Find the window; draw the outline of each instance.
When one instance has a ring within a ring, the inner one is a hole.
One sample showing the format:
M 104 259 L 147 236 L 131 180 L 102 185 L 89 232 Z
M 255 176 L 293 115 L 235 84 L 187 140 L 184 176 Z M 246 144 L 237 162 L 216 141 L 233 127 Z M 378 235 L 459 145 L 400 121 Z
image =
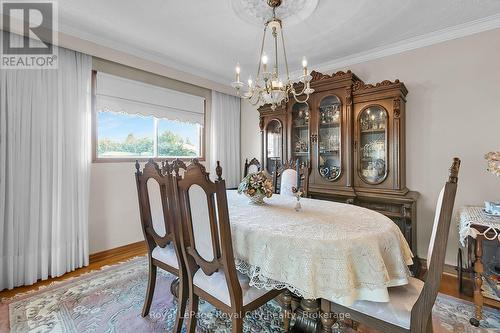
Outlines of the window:
M 95 119 L 95 160 L 109 161 L 118 160 L 133 160 L 143 158 L 184 158 L 203 157 L 204 113 L 204 98 L 186 94 L 106 74 L 97 73 L 95 95 L 96 102 Z

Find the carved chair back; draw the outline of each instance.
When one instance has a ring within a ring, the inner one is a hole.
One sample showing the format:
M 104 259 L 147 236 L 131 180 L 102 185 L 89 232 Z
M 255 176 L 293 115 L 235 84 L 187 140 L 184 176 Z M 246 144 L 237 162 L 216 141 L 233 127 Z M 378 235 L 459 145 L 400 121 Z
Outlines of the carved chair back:
M 232 244 L 225 182 L 222 178 L 222 169 L 218 161 L 216 171 L 217 179 L 214 183 L 209 179 L 209 174 L 198 160 L 194 159 L 182 176 L 175 176 L 174 180 L 179 206 L 184 235 L 181 244 L 182 253 L 185 259 L 188 277 L 192 285 L 194 275 L 201 269 L 203 273 L 209 276 L 219 271 L 224 272 L 232 304 L 236 306 L 241 298 L 242 293 L 237 274 L 234 259 Z
M 173 179 L 170 172 L 164 173 L 156 162 L 150 159 L 141 171 L 139 162 L 136 160 L 136 182 L 138 194 L 141 223 L 144 236 L 150 253 L 157 246 L 164 248 L 171 242 L 174 242 L 174 246 L 177 246 L 176 237 L 176 228 L 174 216 L 173 183 Z
M 279 193 L 283 195 L 293 195 L 292 191 L 292 187 L 297 187 L 297 184 L 300 183 L 300 188 L 302 191 L 305 198 L 308 194 L 309 180 L 310 168 L 309 163 L 305 163 L 301 164 L 298 159 L 296 161 L 292 160 L 286 161 L 280 165 L 276 162 L 275 166 L 275 170 L 276 170 L 273 174 L 273 185 L 276 193 L 280 192 Z
M 436 210 L 429 248 L 428 259 L 427 265 L 428 269 L 427 275 L 423 289 L 411 312 L 412 332 L 417 322 L 422 332 L 425 330 L 439 289 L 444 263 L 449 232 L 457 188 L 458 176 L 460 165 L 460 158 L 454 158 L 450 169 L 449 178 L 442 189 L 439 196 Z
M 252 158 L 249 163 L 248 159 L 246 159 L 244 169 L 244 177 L 245 177 L 250 173 L 255 173 L 260 171 L 261 169 L 261 165 L 259 161 L 255 158 Z

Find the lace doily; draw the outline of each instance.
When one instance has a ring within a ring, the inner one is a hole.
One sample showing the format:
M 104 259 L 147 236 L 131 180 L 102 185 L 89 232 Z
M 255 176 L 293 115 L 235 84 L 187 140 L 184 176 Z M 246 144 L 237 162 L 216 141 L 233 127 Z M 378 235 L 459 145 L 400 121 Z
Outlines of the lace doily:
M 407 284 L 410 273 L 407 266 L 413 263 L 410 249 L 400 230 L 393 221 L 379 213 L 357 206 L 305 198 L 301 200 L 302 211 L 298 212 L 294 210 L 295 198 L 277 195 L 265 200 L 268 204 L 261 206 L 249 205 L 246 196 L 240 196 L 234 191 L 228 191 L 229 209 L 234 252 L 238 271 L 249 276 L 251 285 L 257 288 L 274 289 L 288 289 L 302 297 L 312 299 L 323 298 L 349 304 L 362 299 L 388 301 L 388 287 Z
M 491 240 L 499 239 L 497 240 L 500 241 L 500 217 L 486 214 L 483 207 L 474 207 L 465 207 L 460 210 L 458 221 L 460 240 L 462 246 L 465 246 L 465 241 L 468 236 L 475 238 L 479 235 L 483 235 L 486 239 Z M 477 225 L 487 228 L 484 232 L 481 232 L 472 226 Z M 494 236 L 489 236 L 491 234 Z

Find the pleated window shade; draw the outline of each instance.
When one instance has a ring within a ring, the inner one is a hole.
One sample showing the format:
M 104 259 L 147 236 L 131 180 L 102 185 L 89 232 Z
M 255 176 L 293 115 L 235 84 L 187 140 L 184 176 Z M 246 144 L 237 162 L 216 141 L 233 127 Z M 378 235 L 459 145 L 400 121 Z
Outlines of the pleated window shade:
M 152 116 L 157 118 L 204 125 L 205 98 L 133 80 L 127 79 L 109 74 L 98 72 L 97 75 L 96 98 L 96 103 L 97 111 L 101 111 L 143 115 L 144 116 Z

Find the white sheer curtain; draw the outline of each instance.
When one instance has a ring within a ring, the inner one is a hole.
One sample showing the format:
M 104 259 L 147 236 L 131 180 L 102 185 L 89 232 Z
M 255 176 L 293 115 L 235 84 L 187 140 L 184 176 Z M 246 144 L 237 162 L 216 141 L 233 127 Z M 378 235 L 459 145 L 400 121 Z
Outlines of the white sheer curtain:
M 210 142 L 211 152 L 211 157 L 209 169 L 212 170 L 211 175 L 215 176 L 215 167 L 216 161 L 220 161 L 223 169 L 223 177 L 226 181 L 226 187 L 230 188 L 237 187 L 240 181 L 240 98 L 214 91 L 213 90 L 212 95 L 211 122 L 211 138 Z
M 50 276 L 57 276 L 88 264 L 88 210 L 90 154 L 90 96 L 91 56 L 60 48 L 58 56 L 59 68 L 50 70 L 1 70 L 0 79 L 0 289 L 30 284 Z

